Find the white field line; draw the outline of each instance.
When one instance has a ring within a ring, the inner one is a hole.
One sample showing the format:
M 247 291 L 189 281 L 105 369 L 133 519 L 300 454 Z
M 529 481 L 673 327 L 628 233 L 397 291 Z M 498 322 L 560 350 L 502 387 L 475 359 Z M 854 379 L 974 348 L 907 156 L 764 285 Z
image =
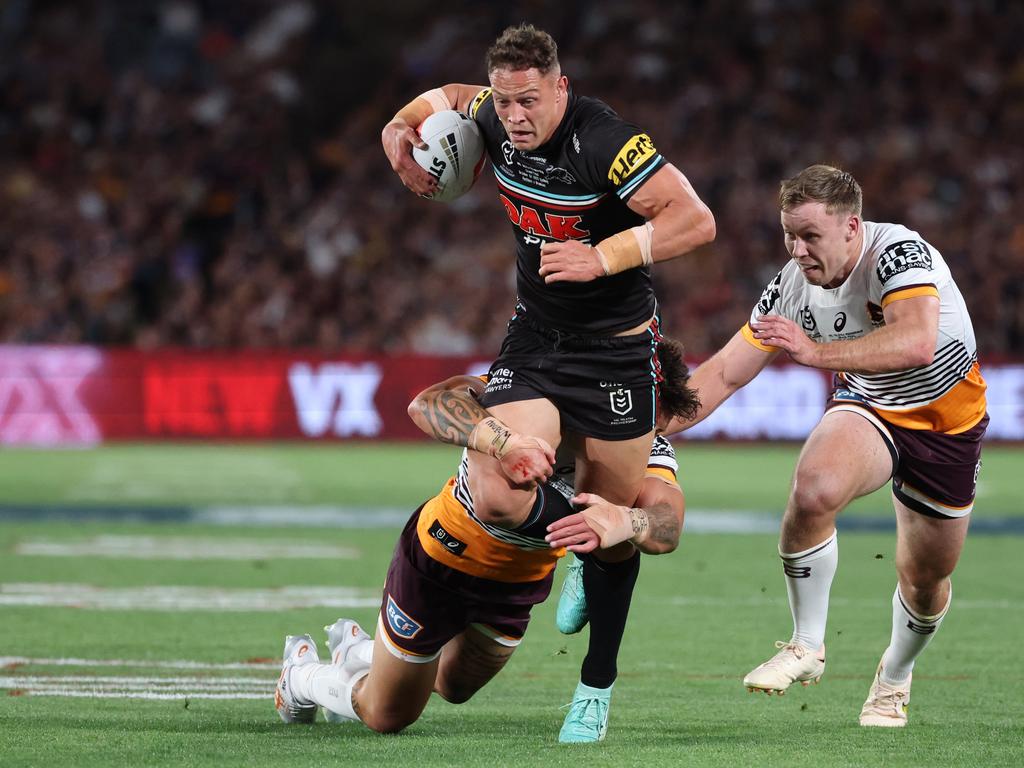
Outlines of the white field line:
M 268 612 L 305 608 L 373 608 L 380 604 L 379 592 L 352 588 L 312 586 L 271 589 L 232 589 L 197 587 L 165 586 L 122 588 L 103 588 L 84 584 L 26 583 L 0 583 L 0 606 L 70 607 L 99 610 L 190 611 L 235 611 Z
M 274 690 L 274 676 L 254 677 L 141 676 L 51 675 L 0 675 L 0 690 L 8 690 L 8 695 L 53 696 L 84 698 L 121 698 L 163 700 L 201 699 L 268 699 Z M 30 661 L 43 662 L 52 660 L 38 659 Z
M 187 690 L 191 687 L 206 689 L 266 688 L 274 686 L 275 678 L 269 676 L 261 678 L 161 677 L 93 676 L 85 675 L 37 676 L 0 676 L 0 688 L 14 688 L 38 685 L 48 685 L 72 683 L 82 686 L 95 686 L 101 688 L 126 689 L 146 689 L 155 687 Z
M 166 700 L 254 700 L 267 699 L 269 694 L 265 693 L 237 692 L 223 693 L 193 692 L 170 692 L 166 693 L 142 691 L 93 691 L 68 688 L 40 688 L 20 691 L 20 693 L 36 697 L 47 696 L 78 698 Z
M 361 553 L 356 549 L 349 547 L 291 541 L 270 541 L 255 539 L 232 539 L 101 535 L 85 541 L 34 540 L 20 543 L 15 550 L 16 554 L 34 556 L 77 557 L 81 556 L 138 559 L 200 560 L 214 559 L 243 560 L 278 559 L 358 559 Z
M 15 656 L 0 656 L 0 667 L 41 666 L 105 667 L 166 669 L 183 670 L 209 670 L 214 671 L 272 669 L 279 670 L 281 665 L 279 661 L 267 661 L 216 663 L 200 662 L 188 660 L 101 659 L 63 658 L 38 658 Z
M 676 596 L 665 599 L 651 596 L 635 595 L 633 601 L 683 606 L 738 607 L 787 606 L 787 599 L 783 594 L 777 597 L 759 596 L 744 598 L 725 598 L 709 596 Z M 952 605 L 955 610 L 1006 610 L 1015 611 L 1024 610 L 1024 602 L 1004 599 L 1000 600 L 970 599 L 955 598 Z M 887 604 L 891 599 L 891 595 L 879 594 L 878 598 L 850 598 L 831 596 L 829 602 L 831 606 L 871 607 Z

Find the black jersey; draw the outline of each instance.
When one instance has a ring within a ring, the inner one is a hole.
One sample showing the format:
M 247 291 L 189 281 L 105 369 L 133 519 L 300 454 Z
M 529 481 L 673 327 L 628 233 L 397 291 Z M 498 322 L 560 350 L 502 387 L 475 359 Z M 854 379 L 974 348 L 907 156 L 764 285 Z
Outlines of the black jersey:
M 537 322 L 549 328 L 589 336 L 611 335 L 635 327 L 650 319 L 656 308 L 649 267 L 638 267 L 587 282 L 558 282 L 546 285 L 539 273 L 541 245 L 546 241 L 578 240 L 591 246 L 616 233 L 642 223 L 644 219 L 625 205 L 638 188 L 666 162 L 645 132 L 623 120 L 602 101 L 569 93 L 566 114 L 550 140 L 535 150 L 524 152 L 514 148 L 496 113 L 490 88 L 482 90 L 471 103 L 470 115 L 481 128 L 498 186 L 499 196 L 517 237 L 517 290 L 522 308 Z

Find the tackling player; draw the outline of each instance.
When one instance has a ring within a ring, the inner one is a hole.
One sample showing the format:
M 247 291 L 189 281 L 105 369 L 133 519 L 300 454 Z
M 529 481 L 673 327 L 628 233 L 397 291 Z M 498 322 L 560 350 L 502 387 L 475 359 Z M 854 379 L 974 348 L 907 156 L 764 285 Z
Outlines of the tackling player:
M 464 454 L 457 476 L 413 515 L 402 534 L 389 570 L 375 639 L 371 639 L 354 621 L 340 619 L 327 630 L 333 663 L 320 664 L 310 636 L 287 637 L 275 704 L 285 722 L 312 722 L 320 705 L 331 721 L 360 719 L 374 731 L 397 732 L 418 719 L 433 690 L 452 703 L 463 703 L 500 671 L 524 635 L 532 606 L 546 599 L 562 544 L 585 553 L 601 546 L 624 545 L 653 553 L 673 551 L 678 543 L 684 511 L 683 495 L 675 481 L 676 462 L 671 444 L 659 437 L 652 451 L 648 476 L 634 508 L 619 507 L 588 493 L 572 499 L 588 507 L 575 515 L 569 505 L 571 465 L 558 464 L 554 477 L 550 449 L 539 441 L 507 431 L 499 452 L 514 485 L 534 484 L 535 503 L 529 516 L 510 529 L 488 525 L 474 513 L 474 500 L 466 484 L 467 458 Z M 605 736 L 611 688 L 595 689 L 585 683 L 587 674 L 615 677 L 615 664 L 637 569 L 595 562 L 596 573 L 615 572 L 610 579 L 587 582 L 593 594 L 602 594 L 603 610 L 591 610 L 591 644 L 580 685 L 560 736 L 562 742 L 597 741 Z M 483 388 L 479 378 L 457 377 L 423 391 L 410 406 L 410 413 L 421 429 L 444 441 L 477 449 L 480 427 L 490 417 L 473 396 Z M 679 362 L 665 367 L 672 374 L 662 388 L 660 425 L 673 416 L 692 415 L 696 407 L 678 345 L 667 342 Z M 549 524 L 564 517 L 563 528 Z M 625 582 L 616 574 L 633 573 Z M 539 488 L 535 482 L 551 477 Z
M 412 159 L 412 147 L 424 146 L 415 129 L 434 111 L 453 108 L 468 113 L 481 129 L 498 186 L 499 198 L 512 224 L 516 240 L 517 305 L 480 402 L 494 415 L 488 440 L 501 440 L 505 429 L 536 436 L 554 447 L 564 438 L 573 444 L 578 488 L 601 496 L 615 504 L 633 504 L 643 483 L 655 428 L 655 392 L 659 375 L 654 351 L 660 336 L 649 265 L 683 255 L 714 239 L 714 218 L 683 175 L 659 153 L 648 135 L 597 100 L 576 94 L 561 71 L 553 38 L 530 25 L 507 28 L 489 50 L 485 60 L 490 86 L 450 84 L 428 91 L 401 109 L 382 131 L 382 143 L 392 167 L 411 191 L 429 196 L 437 181 Z M 475 451 L 469 454 L 468 484 L 480 519 L 506 527 L 529 511 L 533 492 L 510 488 L 496 457 Z
M 782 183 L 779 199 L 786 246 L 792 258 L 765 290 L 748 323 L 721 350 L 696 370 L 691 381 L 702 402 L 696 419 L 675 421 L 669 430 L 683 429 L 706 417 L 783 351 L 799 364 L 839 372 L 824 416 L 808 437 L 797 464 L 783 521 L 779 545 L 795 629 L 790 640 L 775 643 L 780 652 L 745 676 L 748 689 L 782 694 L 792 683 L 818 681 L 825 668 L 824 640 L 830 587 L 839 560 L 835 518 L 848 503 L 891 481 L 897 524 L 896 568 L 899 580 L 892 599 L 892 630 L 859 719 L 862 726 L 904 727 L 914 662 L 939 628 L 952 600 L 950 576 L 959 558 L 973 505 L 982 439 L 987 426 L 985 384 L 979 370 L 974 332 L 964 301 L 941 254 L 917 233 L 900 225 L 869 222 L 861 219 L 862 192 L 852 175 L 828 166 L 814 165 Z

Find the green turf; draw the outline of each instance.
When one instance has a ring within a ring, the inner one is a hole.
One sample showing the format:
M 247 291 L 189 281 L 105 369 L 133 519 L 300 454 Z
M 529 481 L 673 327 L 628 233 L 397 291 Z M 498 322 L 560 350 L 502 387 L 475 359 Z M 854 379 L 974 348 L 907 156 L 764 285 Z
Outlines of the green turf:
M 284 726 L 269 701 L 136 701 L 0 695 L 0 766 L 244 765 L 248 766 L 513 765 L 874 766 L 1020 766 L 1024 677 L 1012 652 L 1024 630 L 1024 573 L 1018 536 L 970 535 L 956 576 L 954 608 L 916 668 L 910 727 L 897 731 L 860 729 L 855 720 L 890 629 L 894 535 L 843 534 L 828 633 L 828 670 L 820 685 L 772 698 L 747 694 L 739 682 L 742 675 L 772 652 L 771 642 L 789 635 L 790 619 L 772 535 L 689 535 L 673 555 L 645 559 L 620 660 L 608 738 L 601 746 L 558 746 L 555 738 L 578 675 L 585 637 L 561 637 L 553 627 L 554 601 L 536 608 L 530 632 L 505 671 L 469 703 L 455 707 L 434 697 L 421 720 L 400 736 L 381 737 L 356 726 Z M 0 491 L 7 502 L 258 503 L 416 503 L 450 468 L 451 450 L 383 447 L 129 447 L 88 452 L 6 452 L 0 456 Z M 236 589 L 306 585 L 379 589 L 396 532 L 391 530 L 229 528 L 156 524 L 0 523 L 0 584 L 32 582 L 84 583 L 108 587 L 156 585 L 211 586 Z M 109 611 L 27 606 L 0 608 L 0 655 L 231 662 L 278 655 L 284 633 L 318 631 L 340 613 L 330 608 L 256 612 Z M 79 540 L 103 534 L 299 540 L 356 547 L 359 559 L 163 561 L 17 555 L 16 543 L 34 539 Z M 682 449 L 689 504 L 742 510 L 781 504 L 792 463 L 794 450 L 750 447 Z M 986 508 L 1001 516 L 1018 515 L 1020 451 L 989 448 L 982 477 Z M 31 673 L 56 675 L 143 674 L 148 670 L 46 667 Z M 118 478 L 135 472 L 139 493 L 118 496 Z M 344 611 L 372 627 L 371 608 Z M 298 495 L 293 499 L 277 489 L 279 481 Z M 256 467 L 248 479 L 238 466 Z M 141 493 L 152 477 L 156 489 Z
M 458 462 L 458 448 L 422 443 L 390 444 L 369 443 L 324 445 L 115 445 L 89 451 L 6 450 L 0 457 L 0 499 L 5 503 L 204 504 L 323 504 L 361 506 L 413 507 L 437 490 Z M 794 444 L 717 445 L 676 443 L 681 482 L 691 506 L 706 509 L 730 509 L 781 512 L 800 445 Z M 983 468 L 979 481 L 978 514 L 1004 517 L 1023 515 L 1024 480 L 1020 471 L 1023 454 L 1019 447 L 990 445 L 984 448 Z M 853 504 L 846 514 L 887 514 L 890 507 L 886 488 Z

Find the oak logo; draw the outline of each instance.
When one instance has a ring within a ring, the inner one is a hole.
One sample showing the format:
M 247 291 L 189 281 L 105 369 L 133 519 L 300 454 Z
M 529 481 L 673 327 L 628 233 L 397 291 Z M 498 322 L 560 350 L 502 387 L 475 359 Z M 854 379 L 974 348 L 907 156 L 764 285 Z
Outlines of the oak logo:
M 523 205 L 520 210 L 507 196 L 499 194 L 509 220 L 524 232 L 555 240 L 563 241 L 572 239 L 577 240 L 589 239 L 590 231 L 578 226 L 582 221 L 582 216 L 578 215 L 565 216 L 549 213 L 543 214 L 543 219 L 538 211 L 531 206 Z
M 632 173 L 648 159 L 657 153 L 653 142 L 647 134 L 637 134 L 628 140 L 616 156 L 608 173 L 608 179 L 617 186 L 621 185 Z

